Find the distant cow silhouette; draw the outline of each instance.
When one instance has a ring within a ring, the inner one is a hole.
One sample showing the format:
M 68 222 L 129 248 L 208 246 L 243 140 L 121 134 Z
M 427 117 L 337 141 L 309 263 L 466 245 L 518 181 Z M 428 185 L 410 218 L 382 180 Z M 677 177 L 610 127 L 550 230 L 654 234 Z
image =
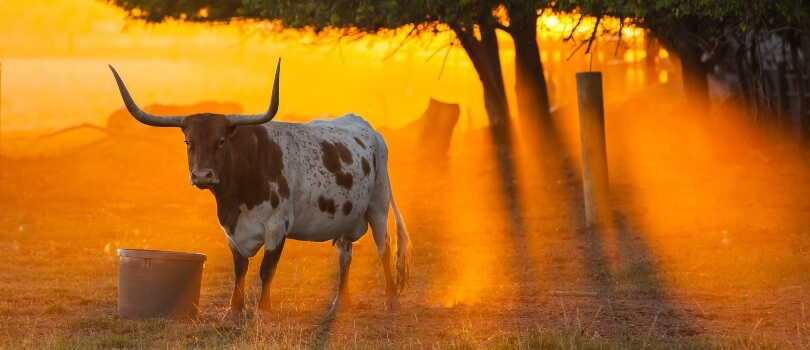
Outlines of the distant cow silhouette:
M 431 98 L 427 107 L 420 118 L 406 125 L 400 129 L 392 130 L 386 133 L 393 143 L 409 148 L 411 152 L 399 156 L 402 158 L 407 158 L 424 162 L 438 161 L 447 156 L 451 143 L 452 135 L 460 115 L 460 108 L 458 104 L 445 103 Z

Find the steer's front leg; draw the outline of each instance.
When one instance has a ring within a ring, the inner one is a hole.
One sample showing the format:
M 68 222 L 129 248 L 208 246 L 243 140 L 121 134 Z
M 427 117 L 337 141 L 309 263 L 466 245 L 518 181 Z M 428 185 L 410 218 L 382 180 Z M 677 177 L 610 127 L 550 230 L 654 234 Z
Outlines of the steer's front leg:
M 234 288 L 230 302 L 229 308 L 225 316 L 226 321 L 228 319 L 232 320 L 242 318 L 245 316 L 244 308 L 245 306 L 245 281 L 249 263 L 249 259 L 242 256 L 240 252 L 235 248 L 231 247 L 234 264 L 235 278 Z
M 271 311 L 270 294 L 270 286 L 271 286 L 285 241 L 285 237 L 282 237 L 279 243 L 274 246 L 276 247 L 267 247 L 264 253 L 259 272 L 262 282 L 262 291 L 258 306 L 259 315 L 262 316 L 262 313 L 267 314 Z

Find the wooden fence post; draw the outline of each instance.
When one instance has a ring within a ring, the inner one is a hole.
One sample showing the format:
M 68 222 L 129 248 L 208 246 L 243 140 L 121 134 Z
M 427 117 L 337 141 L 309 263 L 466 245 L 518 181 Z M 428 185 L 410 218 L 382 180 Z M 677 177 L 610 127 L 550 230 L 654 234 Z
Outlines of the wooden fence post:
M 611 215 L 611 210 L 608 187 L 608 175 L 604 121 L 604 110 L 602 88 L 602 75 L 598 72 L 581 72 L 576 74 L 576 81 L 579 112 L 582 160 L 582 173 L 585 205 L 586 223 L 589 228 L 606 228 L 610 225 Z

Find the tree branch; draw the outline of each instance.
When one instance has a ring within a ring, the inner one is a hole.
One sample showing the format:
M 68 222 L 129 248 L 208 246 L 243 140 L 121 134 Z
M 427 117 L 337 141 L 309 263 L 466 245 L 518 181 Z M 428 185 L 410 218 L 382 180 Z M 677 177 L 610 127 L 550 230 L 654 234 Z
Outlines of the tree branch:
M 569 56 L 566 60 L 566 61 L 570 60 L 573 56 L 581 47 L 585 45 L 586 41 L 582 41 L 574 50 Z
M 405 37 L 399 44 L 396 48 L 384 56 L 382 59 L 383 63 L 389 59 L 395 54 L 413 37 L 413 33 L 419 28 L 418 24 L 415 24 Z
M 618 55 L 618 52 L 622 41 L 622 37 L 623 35 L 622 30 L 624 26 L 624 21 L 620 19 L 620 26 L 618 30 L 618 36 L 619 36 L 617 41 L 616 48 L 614 52 L 614 57 Z
M 566 42 L 572 39 L 577 28 L 579 27 L 582 22 L 582 21 L 585 16 L 581 14 L 577 22 L 571 30 L 569 36 L 563 39 L 563 42 Z
M 590 39 L 588 39 L 588 45 L 585 52 L 586 54 L 590 53 L 591 46 L 594 40 L 596 40 L 596 34 L 598 27 L 599 24 L 602 18 L 603 17 L 597 17 L 596 23 L 594 24 L 594 28 L 591 35 Z
M 453 40 L 445 45 L 443 45 L 432 53 L 426 60 L 425 63 L 429 62 L 429 61 L 441 51 L 445 49 L 445 47 L 451 47 L 455 44 L 454 43 L 457 38 L 454 38 Z
M 453 46 L 453 42 L 446 46 L 448 46 L 447 50 L 444 57 L 437 80 L 440 80 L 443 74 L 444 69 L 451 50 Z

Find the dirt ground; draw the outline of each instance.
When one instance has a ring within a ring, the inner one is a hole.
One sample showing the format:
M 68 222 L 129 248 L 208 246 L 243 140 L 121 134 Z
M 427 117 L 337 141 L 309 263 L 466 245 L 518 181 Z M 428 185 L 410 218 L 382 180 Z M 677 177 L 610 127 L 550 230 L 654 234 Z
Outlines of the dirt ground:
M 92 144 L 42 157 L 22 158 L 5 155 L 0 166 L 0 348 L 116 348 L 207 347 L 222 348 L 642 348 L 810 348 L 810 171 L 807 154 L 752 141 L 734 158 L 657 157 L 620 140 L 610 140 L 613 229 L 590 231 L 583 228 L 581 183 L 576 165 L 578 158 L 562 150 L 526 152 L 496 162 L 487 147 L 452 152 L 447 158 L 426 160 L 413 145 L 391 145 L 393 193 L 408 225 L 414 249 L 410 286 L 401 297 L 402 309 L 394 314 L 383 311 L 383 272 L 370 236 L 355 244 L 350 281 L 352 308 L 331 317 L 327 311 L 336 291 L 338 265 L 336 249 L 328 243 L 287 242 L 272 289 L 274 313 L 269 325 L 254 318 L 238 324 L 221 323 L 231 292 L 233 265 L 225 238 L 217 222 L 212 194 L 188 186 L 185 155 L 179 130 L 156 133 L 157 140 L 124 137 L 102 138 Z M 121 320 L 117 315 L 117 248 L 143 248 L 202 252 L 208 256 L 204 272 L 199 320 L 188 323 L 159 320 L 140 322 Z M 255 307 L 259 285 L 256 260 L 252 262 L 248 277 L 250 308 Z

